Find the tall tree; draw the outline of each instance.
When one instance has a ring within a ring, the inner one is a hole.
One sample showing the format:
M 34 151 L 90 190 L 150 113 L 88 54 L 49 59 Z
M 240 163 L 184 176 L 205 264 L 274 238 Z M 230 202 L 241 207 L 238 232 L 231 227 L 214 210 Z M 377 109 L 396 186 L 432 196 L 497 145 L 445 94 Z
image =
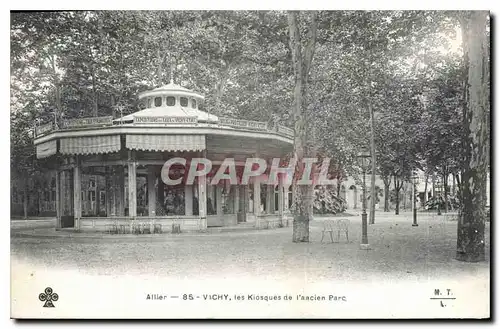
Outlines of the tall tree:
M 295 82 L 294 93 L 294 101 L 293 112 L 295 124 L 294 151 L 294 157 L 296 161 L 296 172 L 300 173 L 304 172 L 304 159 L 311 151 L 307 146 L 308 142 L 306 133 L 308 126 L 307 106 L 306 102 L 309 73 L 313 59 L 316 44 L 317 28 L 317 12 L 303 13 L 303 16 L 310 15 L 310 20 L 304 40 L 301 40 L 300 24 L 299 19 L 300 13 L 292 11 L 288 13 L 289 31 Z M 292 242 L 309 242 L 309 222 L 312 217 L 313 185 L 297 185 L 298 178 L 297 174 L 293 180 L 294 202 L 293 235 Z
M 485 257 L 485 219 L 486 191 L 485 186 L 487 177 L 489 150 L 489 117 L 489 41 L 487 35 L 489 20 L 488 12 L 482 11 L 475 11 L 467 14 L 460 21 L 464 32 L 465 52 L 467 79 L 464 85 L 465 90 L 464 115 L 464 126 L 463 147 L 465 151 L 464 168 L 461 185 L 462 206 L 459 212 L 457 239 L 457 250 L 456 259 L 463 261 L 472 262 L 483 261 Z

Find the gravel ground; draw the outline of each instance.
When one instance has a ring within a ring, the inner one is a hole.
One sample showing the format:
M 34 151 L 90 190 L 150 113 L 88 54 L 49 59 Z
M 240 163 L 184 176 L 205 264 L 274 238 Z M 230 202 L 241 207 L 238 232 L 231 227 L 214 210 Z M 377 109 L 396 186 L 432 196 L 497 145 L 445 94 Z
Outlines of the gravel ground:
M 361 250 L 359 246 L 361 237 L 361 222 L 359 216 L 345 217 L 350 220 L 349 243 L 341 236 L 340 242 L 330 243 L 329 235 L 325 237 L 325 243 L 320 243 L 324 217 L 313 220 L 310 230 L 311 243 L 291 243 L 292 228 L 282 228 L 269 230 L 191 235 L 165 235 L 115 238 L 85 237 L 76 238 L 22 237 L 11 235 L 11 256 L 12 260 L 55 269 L 77 269 L 83 273 L 103 275 L 118 275 L 125 273 L 132 275 L 149 275 L 174 278 L 216 278 L 250 276 L 262 279 L 303 279 L 314 278 L 320 280 L 381 280 L 385 281 L 400 280 L 456 279 L 461 276 L 471 276 L 481 279 L 489 280 L 490 225 L 486 225 L 486 262 L 472 264 L 455 261 L 457 221 L 451 221 L 443 216 L 434 216 L 427 214 L 419 214 L 419 227 L 412 227 L 409 212 L 398 216 L 386 213 L 377 213 L 376 224 L 368 227 L 370 250 Z M 23 224 L 12 225 L 12 232 L 23 230 Z M 30 229 L 36 224 L 30 223 Z

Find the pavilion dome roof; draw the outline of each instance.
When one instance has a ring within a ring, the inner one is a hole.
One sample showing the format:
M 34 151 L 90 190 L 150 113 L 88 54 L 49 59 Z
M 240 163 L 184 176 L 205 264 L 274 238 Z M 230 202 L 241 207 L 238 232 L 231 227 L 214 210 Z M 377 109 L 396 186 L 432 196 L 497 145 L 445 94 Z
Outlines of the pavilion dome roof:
M 142 100 L 142 103 L 146 108 L 114 120 L 116 122 L 128 122 L 133 121 L 135 117 L 196 117 L 198 122 L 218 122 L 219 118 L 216 116 L 198 109 L 198 104 L 204 100 L 204 96 L 193 91 L 176 84 L 171 81 L 170 83 L 139 94 L 139 99 Z M 167 106 L 165 100 L 169 98 L 170 95 L 176 98 L 175 102 Z M 181 106 L 182 101 L 178 101 L 184 97 L 190 99 L 189 103 L 183 104 L 188 106 Z M 155 105 L 155 99 L 160 98 L 159 106 Z
M 204 96 L 200 94 L 179 85 L 171 81 L 170 83 L 139 94 L 139 99 L 150 96 L 169 95 L 173 96 L 178 95 L 197 98 L 198 99 L 203 100 Z

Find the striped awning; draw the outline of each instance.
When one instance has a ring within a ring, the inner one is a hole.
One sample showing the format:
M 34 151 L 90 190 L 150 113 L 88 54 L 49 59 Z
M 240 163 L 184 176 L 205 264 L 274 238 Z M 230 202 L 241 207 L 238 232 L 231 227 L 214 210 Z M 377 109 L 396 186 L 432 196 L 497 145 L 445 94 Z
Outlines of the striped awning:
M 102 136 L 96 136 L 78 137 L 64 138 L 60 140 L 60 154 L 89 154 L 110 153 L 119 151 L 121 147 L 119 135 L 106 135 Z
M 200 151 L 206 149 L 205 135 L 126 135 L 126 148 L 131 149 L 149 151 Z
M 45 142 L 40 144 L 36 146 L 36 152 L 37 158 L 44 158 L 48 157 L 57 153 L 57 141 L 55 140 L 50 140 L 52 141 Z

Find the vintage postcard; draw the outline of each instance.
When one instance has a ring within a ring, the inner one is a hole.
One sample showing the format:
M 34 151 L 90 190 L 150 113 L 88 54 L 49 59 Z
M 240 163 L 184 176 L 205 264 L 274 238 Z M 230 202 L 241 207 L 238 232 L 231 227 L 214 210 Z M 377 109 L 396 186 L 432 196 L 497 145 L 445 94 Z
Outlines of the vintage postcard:
M 490 319 L 490 15 L 488 11 L 149 11 L 14 11 L 10 13 L 10 287 L 11 319 L 334 319 Z

